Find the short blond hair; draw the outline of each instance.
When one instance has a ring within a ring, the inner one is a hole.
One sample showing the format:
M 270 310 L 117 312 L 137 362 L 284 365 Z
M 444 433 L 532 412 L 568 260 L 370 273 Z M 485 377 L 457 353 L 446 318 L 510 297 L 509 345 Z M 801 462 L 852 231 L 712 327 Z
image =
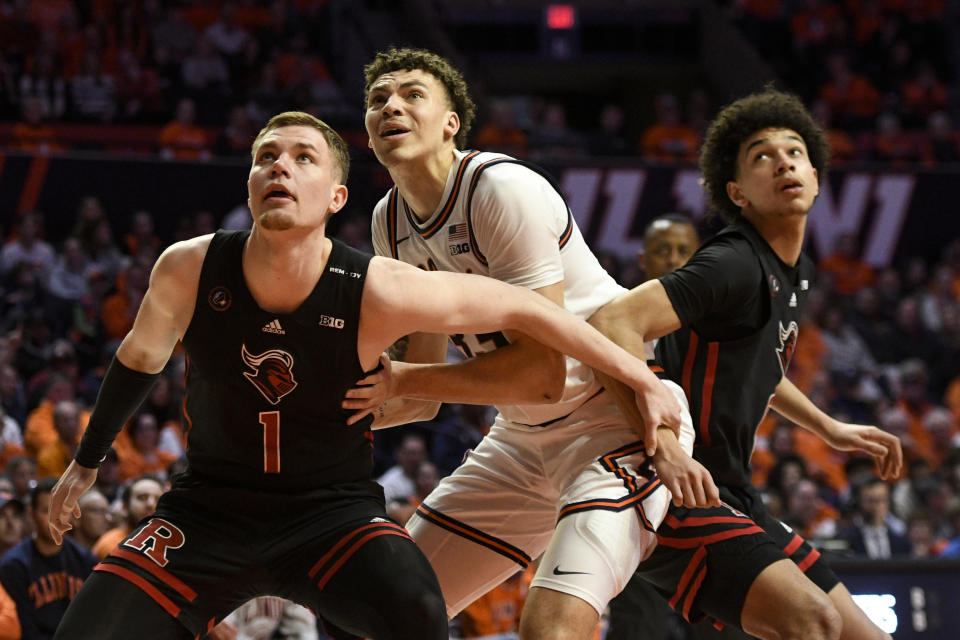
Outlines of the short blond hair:
M 318 118 L 308 113 L 297 111 L 287 111 L 272 117 L 258 134 L 251 147 L 251 154 L 254 159 L 258 149 L 264 137 L 272 131 L 281 127 L 294 126 L 305 126 L 313 128 L 321 132 L 324 137 L 333 156 L 335 165 L 340 170 L 340 184 L 346 184 L 349 171 L 350 160 L 348 147 L 340 135 L 330 126 Z

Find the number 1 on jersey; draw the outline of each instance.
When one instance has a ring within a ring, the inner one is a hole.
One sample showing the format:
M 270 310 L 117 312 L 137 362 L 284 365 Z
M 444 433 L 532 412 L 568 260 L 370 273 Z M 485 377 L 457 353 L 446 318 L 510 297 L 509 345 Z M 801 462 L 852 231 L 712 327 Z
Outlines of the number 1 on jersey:
M 264 457 L 264 473 L 280 473 L 280 443 L 279 439 L 280 421 L 280 415 L 279 411 L 265 411 L 259 413 L 259 420 L 263 427 Z

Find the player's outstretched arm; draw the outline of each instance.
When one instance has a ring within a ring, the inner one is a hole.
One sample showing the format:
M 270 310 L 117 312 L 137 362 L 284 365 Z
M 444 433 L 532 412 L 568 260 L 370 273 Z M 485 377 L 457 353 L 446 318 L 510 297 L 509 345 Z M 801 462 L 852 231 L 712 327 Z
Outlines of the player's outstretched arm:
M 58 545 L 64 533 L 71 528 L 71 516 L 80 516 L 77 500 L 96 480 L 98 466 L 121 428 L 143 401 L 188 325 L 193 312 L 200 270 L 210 235 L 174 245 L 166 250 L 155 266 L 132 329 L 123 340 L 103 380 L 90 420 L 75 457 L 51 492 L 49 520 L 51 533 Z
M 900 477 L 903 463 L 903 455 L 900 441 L 898 437 L 874 426 L 853 424 L 841 422 L 831 417 L 821 410 L 789 380 L 785 376 L 775 389 L 775 394 L 771 402 L 771 407 L 786 418 L 817 435 L 834 448 L 846 451 L 864 451 L 873 457 L 878 474 L 885 480 L 892 480 Z
M 433 333 L 483 333 L 506 329 L 522 332 L 536 340 L 625 382 L 649 401 L 644 421 L 674 427 L 679 424 L 680 410 L 677 401 L 646 366 L 645 362 L 631 356 L 584 322 L 541 295 L 482 276 L 424 271 L 389 259 L 373 259 L 369 268 L 361 318 L 361 349 L 368 349 L 366 357 L 372 360 L 381 349 L 398 337 L 418 330 Z

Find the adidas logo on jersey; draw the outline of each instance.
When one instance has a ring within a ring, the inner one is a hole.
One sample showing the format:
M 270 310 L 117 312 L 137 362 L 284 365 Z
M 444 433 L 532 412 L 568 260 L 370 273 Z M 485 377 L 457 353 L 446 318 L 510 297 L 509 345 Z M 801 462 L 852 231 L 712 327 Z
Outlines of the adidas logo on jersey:
M 375 517 L 370 520 L 370 523 L 387 523 L 391 522 L 390 520 L 383 518 L 379 517 Z
M 281 326 L 278 319 L 274 319 L 262 327 L 262 332 L 277 334 L 281 335 L 285 335 L 285 330 Z
M 797 299 L 796 294 L 797 293 L 793 292 L 789 300 L 788 306 L 791 307 L 797 307 Z

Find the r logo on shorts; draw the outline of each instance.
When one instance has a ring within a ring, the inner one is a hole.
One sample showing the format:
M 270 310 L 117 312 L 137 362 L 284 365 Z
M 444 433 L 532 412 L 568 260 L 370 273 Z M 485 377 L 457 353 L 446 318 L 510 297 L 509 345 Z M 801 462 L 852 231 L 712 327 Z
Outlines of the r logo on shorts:
M 177 549 L 183 546 L 185 539 L 184 533 L 176 526 L 160 518 L 151 518 L 138 534 L 121 544 L 140 551 L 161 567 L 168 565 L 167 549 Z

